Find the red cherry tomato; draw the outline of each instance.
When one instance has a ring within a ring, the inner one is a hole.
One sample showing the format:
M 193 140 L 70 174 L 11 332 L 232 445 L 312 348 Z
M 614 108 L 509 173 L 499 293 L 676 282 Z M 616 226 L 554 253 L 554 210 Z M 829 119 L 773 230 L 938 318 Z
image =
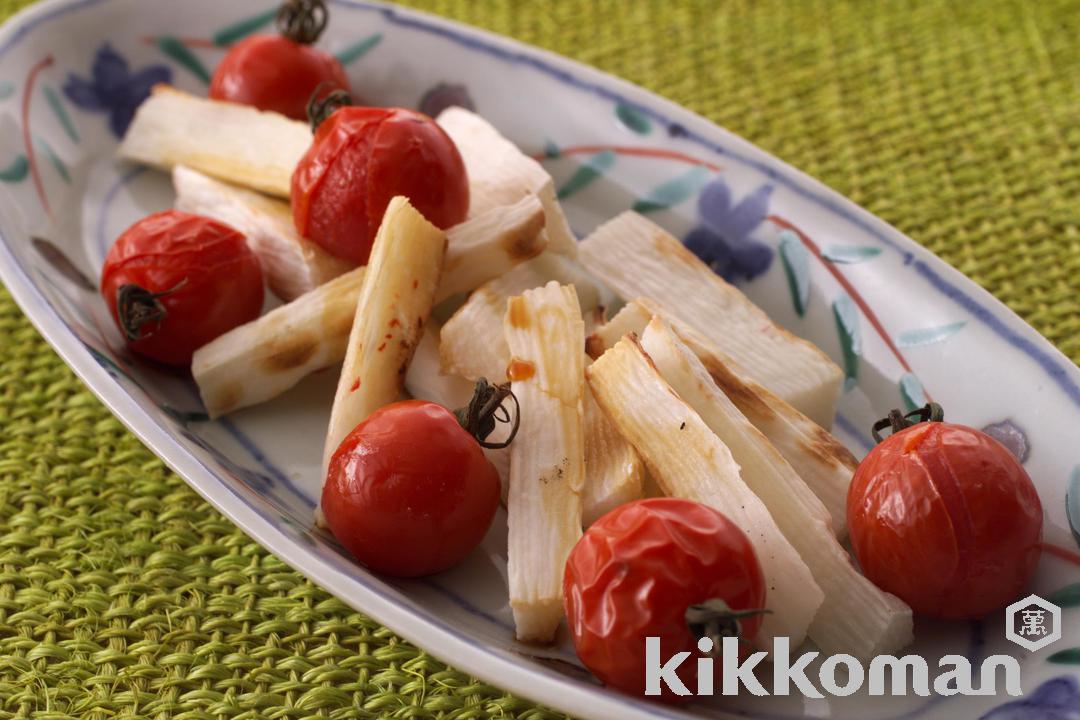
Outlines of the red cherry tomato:
M 1038 562 L 1043 510 L 1033 483 L 1015 456 L 990 436 L 966 426 L 941 422 L 924 422 L 892 434 L 869 452 L 856 471 L 847 499 L 847 516 L 852 546 L 866 576 L 879 587 L 898 596 L 923 615 L 954 619 L 981 617 L 1016 600 L 1030 579 Z
M 158 361 L 174 365 L 188 365 L 195 350 L 228 330 L 258 317 L 265 297 L 260 262 L 247 245 L 244 236 L 232 228 L 211 219 L 173 210 L 153 214 L 137 222 L 120 235 L 106 256 L 100 287 L 114 319 L 134 351 Z
M 402 577 L 414 577 L 435 573 L 457 564 L 481 542 L 491 523 L 499 501 L 500 483 L 495 467 L 487 460 L 478 441 L 460 425 L 453 412 L 428 401 L 412 400 L 391 404 L 374 412 L 345 438 L 331 459 L 320 505 L 333 534 L 359 561 L 374 570 Z
M 305 120 L 307 104 L 317 88 L 326 93 L 335 90 L 349 91 L 349 82 L 341 65 L 333 56 L 315 47 L 294 42 L 283 36 L 269 35 L 257 35 L 244 39 L 233 46 L 217 66 L 212 77 L 209 92 L 210 98 L 250 105 L 262 110 L 276 112 L 297 120 Z
M 431 118 L 410 110 L 390 108 L 341 107 L 318 126 L 312 144 L 292 175 L 291 201 L 296 229 L 332 254 L 360 264 L 366 263 L 385 209 L 393 196 L 404 195 L 431 222 L 443 230 L 464 220 L 468 209 L 469 195 L 465 166 L 453 141 Z
M 277 112 L 297 120 L 307 120 L 307 104 L 317 89 L 322 93 L 338 90 L 349 91 L 349 84 L 341 63 L 330 54 L 313 46 L 324 28 L 327 20 L 326 8 L 322 0 L 288 0 L 278 13 L 279 35 L 257 35 L 244 39 L 232 46 L 216 68 L 211 80 L 209 94 L 211 98 L 251 105 L 261 110 Z
M 745 534 L 722 514 L 706 506 L 686 500 L 670 498 L 655 498 L 632 502 L 616 508 L 591 525 L 569 555 L 564 578 L 565 609 L 578 657 L 603 683 L 637 696 L 644 695 L 646 636 L 661 637 L 661 658 L 665 661 L 677 652 L 690 651 L 692 656 L 678 667 L 678 674 L 691 693 L 696 686 L 696 661 L 700 627 L 692 630 L 686 618 L 689 607 L 704 604 L 737 612 L 764 608 L 765 586 L 763 574 L 752 546 Z M 742 639 L 754 640 L 762 619 L 758 613 L 734 621 Z

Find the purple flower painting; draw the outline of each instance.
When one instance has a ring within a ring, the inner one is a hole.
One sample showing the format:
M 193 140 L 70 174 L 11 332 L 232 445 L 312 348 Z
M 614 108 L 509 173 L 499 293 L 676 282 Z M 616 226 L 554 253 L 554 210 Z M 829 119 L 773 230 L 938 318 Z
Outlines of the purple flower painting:
M 122 137 L 131 121 L 138 106 L 150 93 L 152 87 L 159 83 L 169 83 L 172 78 L 171 70 L 163 65 L 150 65 L 132 73 L 128 62 L 107 43 L 98 48 L 88 79 L 71 73 L 63 87 L 64 95 L 75 105 L 86 111 L 107 113 L 109 129 L 118 137 Z
M 1074 676 L 1061 676 L 1043 683 L 1033 692 L 1020 699 L 1005 703 L 985 714 L 980 720 L 1080 720 L 1080 689 Z
M 749 238 L 750 234 L 767 217 L 769 200 L 774 187 L 767 184 L 760 186 L 735 203 L 730 190 L 722 178 L 717 176 L 704 187 L 698 198 L 699 225 L 690 231 L 684 239 L 686 246 L 720 275 L 730 282 L 753 279 L 767 270 L 773 261 L 774 251 L 770 246 Z

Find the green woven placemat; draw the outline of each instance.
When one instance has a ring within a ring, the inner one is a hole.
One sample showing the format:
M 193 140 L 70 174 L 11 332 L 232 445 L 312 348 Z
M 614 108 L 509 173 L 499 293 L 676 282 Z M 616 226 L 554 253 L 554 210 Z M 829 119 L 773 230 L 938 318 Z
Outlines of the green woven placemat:
M 1080 3 L 1070 0 L 933 3 L 889 2 L 710 2 L 565 0 L 545 3 L 417 0 L 411 4 L 553 49 L 634 81 L 708 116 L 838 189 L 935 251 L 1001 298 L 1072 358 L 1080 362 L 1080 42 Z M 549 714 L 441 664 L 304 580 L 221 517 L 134 439 L 80 383 L 31 327 L 5 291 L 0 291 L 0 718 L 125 717 L 219 719 L 330 717 L 541 717 Z M 26 3 L 22 0 L 0 0 L 0 18 Z

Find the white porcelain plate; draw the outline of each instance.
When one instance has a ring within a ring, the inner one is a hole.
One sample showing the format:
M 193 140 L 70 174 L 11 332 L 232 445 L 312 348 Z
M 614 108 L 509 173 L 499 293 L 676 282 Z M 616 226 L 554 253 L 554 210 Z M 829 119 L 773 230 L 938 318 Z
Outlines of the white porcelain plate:
M 256 0 L 54 0 L 30 6 L 0 29 L 0 276 L 32 321 L 83 380 L 135 433 L 198 491 L 263 545 L 339 597 L 446 661 L 503 688 L 580 716 L 631 718 L 735 715 L 766 718 L 1063 717 L 1080 712 L 1078 605 L 1080 557 L 1067 510 L 1068 489 L 1080 508 L 1080 370 L 991 296 L 885 223 L 768 154 L 670 102 L 580 64 L 496 36 L 422 14 L 365 2 L 331 0 L 331 23 L 322 43 L 343 60 L 355 86 L 369 102 L 437 110 L 448 103 L 469 104 L 551 169 L 579 237 L 618 212 L 633 206 L 680 236 L 783 325 L 817 343 L 845 369 L 848 381 L 834 430 L 858 455 L 868 450 L 868 426 L 892 407 L 919 406 L 930 396 L 945 405 L 949 419 L 988 429 L 1020 455 L 1039 488 L 1046 514 L 1045 549 L 1034 590 L 1064 605 L 1064 639 L 1034 654 L 1005 641 L 1003 614 L 972 623 L 918 623 L 915 650 L 930 660 L 955 652 L 976 660 L 990 653 L 1011 653 L 1021 660 L 1024 698 L 976 697 L 720 698 L 672 708 L 608 692 L 579 667 L 566 641 L 545 652 L 514 642 L 505 588 L 505 518 L 500 516 L 484 545 L 464 566 L 426 581 L 394 582 L 367 573 L 311 525 L 319 459 L 336 373 L 322 373 L 269 404 L 207 423 L 191 379 L 150 368 L 125 351 L 95 288 L 105 250 L 120 231 L 142 215 L 170 206 L 173 195 L 166 175 L 115 161 L 116 140 L 153 82 L 168 81 L 199 94 L 228 43 L 270 26 L 274 8 Z

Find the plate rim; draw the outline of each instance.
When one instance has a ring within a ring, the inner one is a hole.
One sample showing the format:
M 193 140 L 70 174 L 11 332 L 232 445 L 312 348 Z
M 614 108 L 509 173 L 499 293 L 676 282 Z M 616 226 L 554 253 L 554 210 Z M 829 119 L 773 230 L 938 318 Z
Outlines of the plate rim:
M 0 231 L 0 277 L 26 317 L 78 377 L 134 435 L 201 496 L 259 544 L 335 596 L 456 669 L 484 679 L 516 695 L 582 717 L 690 717 L 681 711 L 586 684 L 544 668 L 528 667 L 496 654 L 497 648 L 477 642 L 467 634 L 442 623 L 434 614 L 401 605 L 370 582 L 382 582 L 363 569 L 360 575 L 343 573 L 280 529 L 235 492 L 136 402 L 96 360 L 51 304 L 17 258 L 8 237 Z M 865 226 L 878 240 L 923 261 L 962 298 L 951 297 L 983 320 L 996 320 L 1002 327 L 990 327 L 1001 339 L 1017 347 L 1057 384 L 1063 386 L 1073 403 L 1080 407 L 1080 368 L 1058 348 L 983 287 L 879 217 L 803 171 L 693 111 L 640 86 L 571 58 L 483 29 L 421 11 L 370 0 L 330 0 L 334 4 L 378 12 L 399 24 L 448 35 L 461 44 L 481 45 L 486 51 L 504 54 L 550 73 L 560 69 L 614 100 L 624 101 L 662 120 L 691 127 L 699 143 L 708 147 L 710 134 L 754 157 L 771 177 L 784 174 L 791 185 L 809 188 L 825 205 Z M 40 0 L 14 14 L 0 26 L 0 56 L 40 24 L 67 12 L 121 0 Z M 437 645 L 437 653 L 426 649 Z

